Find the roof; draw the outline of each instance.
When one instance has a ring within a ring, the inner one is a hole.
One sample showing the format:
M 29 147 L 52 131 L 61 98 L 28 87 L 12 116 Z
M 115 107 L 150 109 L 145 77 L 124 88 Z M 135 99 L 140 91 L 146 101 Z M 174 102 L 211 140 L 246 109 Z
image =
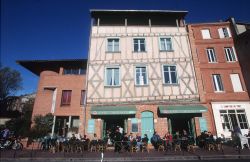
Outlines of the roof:
M 168 10 L 117 10 L 101 9 L 90 9 L 90 12 L 92 17 L 101 16 L 105 14 L 114 14 L 114 13 L 122 15 L 122 14 L 125 15 L 131 14 L 146 15 L 144 14 L 154 15 L 158 14 L 159 15 L 174 15 L 184 17 L 188 12 L 189 11 L 184 11 Z
M 30 71 L 36 75 L 38 75 L 39 76 L 41 72 L 45 70 L 49 70 L 58 72 L 61 66 L 62 67 L 79 67 L 86 68 L 87 66 L 87 59 L 61 59 L 57 60 L 17 60 L 16 63 L 22 66 Z
M 227 24 L 227 25 L 231 23 L 229 22 L 225 21 L 227 22 L 222 21 L 220 22 L 209 22 L 195 23 L 189 23 L 186 25 L 197 26 L 210 25 L 223 25 Z

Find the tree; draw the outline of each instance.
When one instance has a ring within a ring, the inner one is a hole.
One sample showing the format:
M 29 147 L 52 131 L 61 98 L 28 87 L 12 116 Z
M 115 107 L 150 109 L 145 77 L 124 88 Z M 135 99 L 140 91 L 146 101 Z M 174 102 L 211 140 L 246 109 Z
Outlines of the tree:
M 34 139 L 46 136 L 47 135 L 51 132 L 52 127 L 53 123 L 53 115 L 50 113 L 44 116 L 40 115 L 35 116 L 34 119 L 34 125 L 31 129 L 30 136 L 33 140 Z
M 11 119 L 11 120 L 6 122 L 5 124 L 10 130 L 15 132 L 16 135 L 23 137 L 27 137 L 29 135 L 32 117 L 32 112 L 34 103 L 34 99 L 30 99 L 29 101 L 24 104 L 21 112 L 20 113 L 19 117 Z
M 0 112 L 2 115 L 6 113 L 8 108 L 8 105 L 10 105 L 10 101 L 9 98 L 11 98 L 11 95 L 14 95 L 16 91 L 21 89 L 22 88 L 21 84 L 22 80 L 21 76 L 19 72 L 8 67 L 5 67 L 0 69 Z
M 19 72 L 8 67 L 5 67 L 0 69 L 0 101 L 1 101 L 5 100 L 8 96 L 13 95 L 16 91 L 21 89 L 22 88 L 21 84 L 22 80 L 21 76 Z

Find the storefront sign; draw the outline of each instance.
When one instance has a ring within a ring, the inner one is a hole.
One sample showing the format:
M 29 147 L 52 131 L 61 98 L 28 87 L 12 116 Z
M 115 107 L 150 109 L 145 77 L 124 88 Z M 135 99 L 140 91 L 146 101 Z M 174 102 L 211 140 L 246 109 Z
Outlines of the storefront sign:
M 241 108 L 243 106 L 241 105 L 221 105 L 221 108 L 227 109 L 230 108 Z

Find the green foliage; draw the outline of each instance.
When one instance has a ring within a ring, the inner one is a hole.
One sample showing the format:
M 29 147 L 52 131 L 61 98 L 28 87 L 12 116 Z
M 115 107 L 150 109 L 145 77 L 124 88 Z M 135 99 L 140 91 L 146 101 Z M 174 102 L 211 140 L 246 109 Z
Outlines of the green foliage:
M 12 119 L 5 124 L 10 130 L 15 132 L 16 135 L 24 137 L 27 137 L 29 134 L 31 124 L 32 112 L 33 108 L 34 100 L 31 100 L 24 104 L 22 111 L 19 117 L 17 118 Z
M 0 69 L 0 101 L 2 101 L 7 97 L 14 94 L 16 91 L 21 89 L 22 88 L 21 84 L 22 80 L 21 76 L 19 72 L 8 67 L 5 67 Z
M 35 116 L 34 119 L 34 123 L 35 123 L 33 127 L 31 129 L 29 138 L 30 136 L 33 139 L 40 138 L 45 136 L 48 135 L 49 131 L 50 133 L 52 128 L 53 122 L 53 115 L 50 113 L 44 116 L 40 115 Z

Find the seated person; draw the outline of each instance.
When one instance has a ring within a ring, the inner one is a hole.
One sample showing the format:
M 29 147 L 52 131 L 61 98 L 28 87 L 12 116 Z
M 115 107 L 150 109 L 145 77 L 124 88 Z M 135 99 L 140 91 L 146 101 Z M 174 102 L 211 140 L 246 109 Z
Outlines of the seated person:
M 137 144 L 137 149 L 139 150 L 141 147 L 141 137 L 138 132 L 136 135 L 136 139 L 135 137 Z
M 129 143 L 130 143 L 127 133 L 125 133 L 122 140 L 123 148 L 124 146 L 125 151 L 129 151 Z

